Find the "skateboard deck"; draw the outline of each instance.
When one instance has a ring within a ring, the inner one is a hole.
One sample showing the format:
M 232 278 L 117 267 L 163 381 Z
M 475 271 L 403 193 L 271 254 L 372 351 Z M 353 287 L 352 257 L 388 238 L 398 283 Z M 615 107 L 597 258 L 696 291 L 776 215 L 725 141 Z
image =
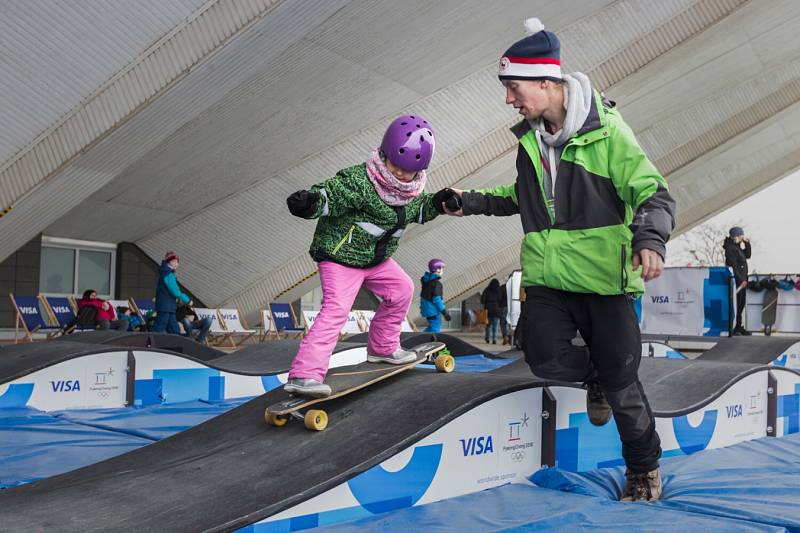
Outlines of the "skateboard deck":
M 299 415 L 300 410 L 347 395 L 411 369 L 424 362 L 435 360 L 436 368 L 441 372 L 452 372 L 455 360 L 449 355 L 434 356 L 447 346 L 441 342 L 426 342 L 407 349 L 417 354 L 416 361 L 399 365 L 368 362 L 353 366 L 335 369 L 329 373 L 325 380 L 332 390 L 331 395 L 323 398 L 307 398 L 293 395 L 289 399 L 270 405 L 265 412 L 265 420 L 270 425 L 281 426 L 285 424 L 290 416 L 303 420 L 309 429 L 323 430 L 327 424 L 327 416 L 324 411 L 310 410 L 303 416 Z
M 764 327 L 764 331 L 765 335 L 771 335 L 772 329 L 776 320 L 776 316 L 778 297 L 778 288 L 770 289 L 765 290 L 763 299 L 761 320 Z

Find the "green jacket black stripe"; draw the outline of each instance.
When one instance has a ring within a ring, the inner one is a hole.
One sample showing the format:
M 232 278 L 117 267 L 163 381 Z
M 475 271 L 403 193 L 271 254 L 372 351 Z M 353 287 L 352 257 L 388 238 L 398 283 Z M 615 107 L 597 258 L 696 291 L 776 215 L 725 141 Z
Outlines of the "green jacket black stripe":
M 540 178 L 543 174 L 539 147 L 532 128 L 526 119 L 511 129 L 520 141 L 516 161 L 517 179 L 514 184 L 463 193 L 464 215 L 479 214 L 505 216 L 520 213 L 524 236 L 520 256 L 523 286 L 542 286 L 573 292 L 609 295 L 626 293 L 639 294 L 645 289 L 639 271 L 633 273 L 630 262 L 632 253 L 648 248 L 665 257 L 667 240 L 674 226 L 675 204 L 668 192 L 667 183 L 641 149 L 632 132 L 613 105 L 594 90 L 591 109 L 583 125 L 564 146 L 555 184 L 555 214 L 548 209 L 543 184 Z

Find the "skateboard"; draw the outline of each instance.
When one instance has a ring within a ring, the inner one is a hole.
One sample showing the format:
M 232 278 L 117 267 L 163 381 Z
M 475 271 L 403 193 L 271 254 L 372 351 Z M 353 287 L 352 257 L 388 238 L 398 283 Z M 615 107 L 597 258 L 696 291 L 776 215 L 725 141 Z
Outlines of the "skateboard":
M 334 369 L 327 377 L 325 381 L 332 389 L 331 395 L 323 398 L 314 398 L 294 397 L 269 406 L 265 412 L 265 420 L 268 425 L 280 427 L 286 424 L 291 417 L 304 422 L 307 429 L 322 431 L 328 426 L 328 414 L 322 409 L 306 409 L 314 405 L 338 398 L 357 391 L 411 369 L 424 362 L 433 362 L 437 371 L 447 373 L 452 372 L 455 366 L 454 357 L 448 353 L 441 353 L 447 346 L 441 342 L 426 342 L 407 349 L 417 354 L 416 361 L 400 365 L 366 362 L 353 366 Z
M 770 336 L 776 320 L 776 315 L 778 299 L 778 288 L 767 288 L 764 292 L 761 319 L 764 326 L 764 334 Z

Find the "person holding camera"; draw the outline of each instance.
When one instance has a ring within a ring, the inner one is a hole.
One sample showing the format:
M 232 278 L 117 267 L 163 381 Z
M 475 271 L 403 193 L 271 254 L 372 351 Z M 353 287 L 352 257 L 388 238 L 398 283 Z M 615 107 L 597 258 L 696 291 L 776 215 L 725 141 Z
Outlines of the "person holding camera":
M 738 226 L 734 226 L 729 231 L 729 236 L 725 238 L 723 245 L 725 252 L 725 259 L 726 265 L 732 269 L 735 281 L 737 310 L 736 317 L 736 325 L 732 334 L 739 336 L 750 336 L 751 334 L 743 325 L 743 318 L 746 301 L 746 293 L 748 274 L 748 268 L 747 261 L 751 256 L 751 246 L 749 238 L 745 235 L 743 229 Z

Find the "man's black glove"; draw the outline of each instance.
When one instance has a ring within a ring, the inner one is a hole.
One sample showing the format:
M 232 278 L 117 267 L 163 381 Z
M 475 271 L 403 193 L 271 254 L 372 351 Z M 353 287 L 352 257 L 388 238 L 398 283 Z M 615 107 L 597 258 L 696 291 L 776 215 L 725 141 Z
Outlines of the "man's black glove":
M 452 319 L 450 314 L 446 311 L 446 310 L 442 312 L 442 314 L 446 321 L 450 322 L 451 320 Z
M 433 200 L 435 207 L 440 214 L 444 214 L 446 212 L 442 206 L 443 202 L 449 211 L 454 212 L 459 210 L 462 205 L 461 199 L 456 192 L 449 188 L 444 188 L 437 192 L 433 196 Z
M 301 190 L 294 193 L 287 198 L 287 205 L 291 213 L 296 216 L 306 218 L 312 218 L 316 210 L 316 205 L 321 195 L 317 192 Z

